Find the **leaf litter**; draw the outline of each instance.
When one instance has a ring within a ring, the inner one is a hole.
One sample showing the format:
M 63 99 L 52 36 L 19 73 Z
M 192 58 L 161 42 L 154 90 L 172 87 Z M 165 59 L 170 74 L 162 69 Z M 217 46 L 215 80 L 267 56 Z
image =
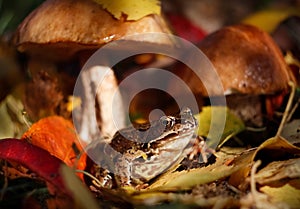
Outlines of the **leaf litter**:
M 152 182 L 150 182 L 147 188 L 139 190 L 133 189 L 119 188 L 115 190 L 102 190 L 98 200 L 99 202 L 104 196 L 106 201 L 121 202 L 128 206 L 145 206 L 162 205 L 172 202 L 179 205 L 188 207 L 194 205 L 205 207 L 214 207 L 219 206 L 220 208 L 233 207 L 249 208 L 253 204 L 263 207 L 272 206 L 274 208 L 281 208 L 285 205 L 293 206 L 298 199 L 296 198 L 278 198 L 281 188 L 288 193 L 293 192 L 298 195 L 299 187 L 292 187 L 290 182 L 296 182 L 299 177 L 299 162 L 300 148 L 290 143 L 279 134 L 267 140 L 257 148 L 250 149 L 229 147 L 222 147 L 213 155 L 216 159 L 214 163 L 203 164 L 196 168 L 181 170 L 177 167 L 170 171 L 160 176 Z M 75 197 L 78 208 L 84 208 L 95 201 L 92 193 L 87 190 L 85 195 L 90 196 L 90 200 L 85 202 L 78 198 L 81 185 L 73 179 L 71 171 L 62 168 L 61 172 L 65 180 L 66 185 Z M 239 123 L 234 122 L 233 126 L 229 124 L 227 127 L 237 127 L 230 133 L 237 133 L 245 127 Z M 289 182 L 273 188 L 274 182 L 283 182 L 281 181 Z M 273 201 L 285 202 L 285 204 L 278 204 L 275 206 Z M 259 166 L 255 163 L 258 159 L 263 164 Z

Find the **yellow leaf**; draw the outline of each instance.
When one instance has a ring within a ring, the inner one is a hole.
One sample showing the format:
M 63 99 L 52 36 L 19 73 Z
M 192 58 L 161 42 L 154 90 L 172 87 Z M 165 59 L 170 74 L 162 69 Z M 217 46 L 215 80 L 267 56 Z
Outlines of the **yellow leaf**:
M 286 8 L 284 9 L 269 9 L 260 11 L 251 15 L 242 21 L 244 23 L 254 25 L 270 33 L 275 29 L 278 24 L 286 18 L 291 15 L 298 15 L 300 14 L 300 10 L 299 9 L 291 8 Z
M 208 106 L 203 108 L 201 113 L 196 115 L 195 116 L 199 123 L 198 135 L 207 137 L 209 141 L 207 146 L 214 147 L 221 142 L 229 137 L 231 137 L 239 133 L 245 129 L 245 126 L 241 119 L 234 115 L 227 107 L 215 106 Z M 226 118 L 225 127 L 223 123 Z M 212 122 L 212 114 L 214 118 Z
M 288 205 L 290 209 L 291 208 L 299 208 L 300 202 L 300 181 L 299 179 L 295 179 L 290 181 L 288 181 L 290 182 L 281 187 L 263 186 L 265 187 L 260 188 L 260 192 L 261 191 L 269 195 L 274 201 L 279 203 L 282 202 Z
M 192 188 L 197 185 L 209 183 L 229 176 L 233 173 L 241 169 L 243 165 L 238 160 L 238 163 L 232 163 L 232 165 L 226 165 L 226 162 L 230 161 L 234 158 L 235 154 L 228 155 L 223 155 L 222 157 L 218 157 L 215 163 L 206 167 L 197 168 L 188 170 L 178 171 L 170 173 L 163 175 L 153 182 L 149 187 L 145 189 L 146 192 L 153 191 L 157 192 L 158 191 L 174 191 L 187 190 Z
M 67 111 L 71 112 L 72 111 L 76 108 L 80 106 L 82 102 L 80 98 L 80 97 L 73 96 L 69 96 L 68 99 L 67 107 Z
M 124 15 L 127 17 L 126 20 L 137 20 L 145 16 L 152 14 L 160 14 L 161 9 L 159 0 L 93 0 L 96 2 L 101 5 L 105 9 L 111 13 L 115 18 L 120 19 Z

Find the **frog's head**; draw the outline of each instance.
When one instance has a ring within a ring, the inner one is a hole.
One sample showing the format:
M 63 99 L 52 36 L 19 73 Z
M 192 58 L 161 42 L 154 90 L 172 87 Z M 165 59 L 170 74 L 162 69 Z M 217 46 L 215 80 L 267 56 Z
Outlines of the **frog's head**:
M 174 117 L 172 116 L 163 116 L 161 117 L 159 122 L 165 127 L 165 131 L 167 132 L 169 131 L 174 132 L 175 130 L 178 134 L 192 130 L 194 130 L 197 126 L 197 121 L 194 117 L 191 110 L 188 108 L 186 107 L 182 109 L 178 115 Z
M 150 131 L 152 139 L 147 143 L 148 148 L 144 150 L 148 157 L 142 156 L 137 156 L 132 162 L 132 179 L 143 179 L 144 181 L 148 181 L 181 161 L 186 153 L 185 151 L 191 141 L 195 138 L 194 135 L 196 129 L 198 125 L 197 120 L 193 116 L 192 111 L 188 108 L 183 108 L 177 116 L 165 116 L 161 117 L 158 121 L 151 125 Z
M 159 120 L 152 123 L 150 129 L 148 130 L 149 134 L 147 135 L 149 139 L 147 139 L 149 143 L 157 143 L 155 144 L 161 143 L 172 140 L 175 140 L 181 136 L 184 136 L 193 134 L 198 125 L 197 121 L 194 117 L 191 110 L 186 107 L 181 110 L 179 114 L 175 116 L 162 116 Z

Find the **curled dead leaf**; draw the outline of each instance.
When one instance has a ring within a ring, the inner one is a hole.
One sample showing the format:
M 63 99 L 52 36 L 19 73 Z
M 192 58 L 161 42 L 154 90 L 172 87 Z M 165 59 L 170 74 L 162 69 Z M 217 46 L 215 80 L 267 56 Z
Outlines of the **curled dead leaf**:
M 291 159 L 284 161 L 276 161 L 272 162 L 265 167 L 260 170 L 255 176 L 255 181 L 262 185 L 269 184 L 273 182 L 280 181 L 286 179 L 296 178 L 300 178 L 300 158 L 296 158 L 298 159 Z
M 14 162 L 20 164 L 34 172 L 47 181 L 51 183 L 62 191 L 68 194 L 68 190 L 65 187 L 63 180 L 59 173 L 59 168 L 63 162 L 57 158 L 51 155 L 45 150 L 36 146 L 21 140 L 9 138 L 10 139 L 4 139 L 0 140 L 0 158 L 5 160 Z
M 300 148 L 290 143 L 285 139 L 281 136 L 277 136 L 270 138 L 260 145 L 252 157 L 252 160 L 260 159 L 262 162 L 267 161 L 281 160 L 296 155 L 300 155 Z

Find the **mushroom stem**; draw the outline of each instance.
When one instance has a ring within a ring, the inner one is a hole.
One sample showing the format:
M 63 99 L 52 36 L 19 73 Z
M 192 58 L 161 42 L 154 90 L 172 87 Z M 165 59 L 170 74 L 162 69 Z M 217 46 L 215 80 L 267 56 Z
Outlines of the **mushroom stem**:
M 97 104 L 99 105 L 100 116 L 99 120 L 101 128 L 101 132 L 103 136 L 107 136 L 112 137 L 117 130 L 125 127 L 125 113 L 123 105 L 122 98 L 114 72 L 111 68 L 103 66 L 97 66 L 93 69 L 98 72 L 106 72 L 104 79 L 99 83 L 99 79 L 94 80 L 94 83 L 98 82 L 99 85 L 96 93 Z
M 82 106 L 80 112 L 76 111 L 75 114 L 76 119 L 79 121 L 79 135 L 82 139 L 88 143 L 101 137 L 108 136 L 108 137 L 112 136 L 119 128 L 123 128 L 125 125 L 125 118 L 121 95 L 119 91 L 116 79 L 113 71 L 111 68 L 103 66 L 95 66 L 82 72 L 81 80 L 82 84 L 82 95 L 80 95 L 82 99 Z M 116 118 L 119 121 L 115 121 Z

